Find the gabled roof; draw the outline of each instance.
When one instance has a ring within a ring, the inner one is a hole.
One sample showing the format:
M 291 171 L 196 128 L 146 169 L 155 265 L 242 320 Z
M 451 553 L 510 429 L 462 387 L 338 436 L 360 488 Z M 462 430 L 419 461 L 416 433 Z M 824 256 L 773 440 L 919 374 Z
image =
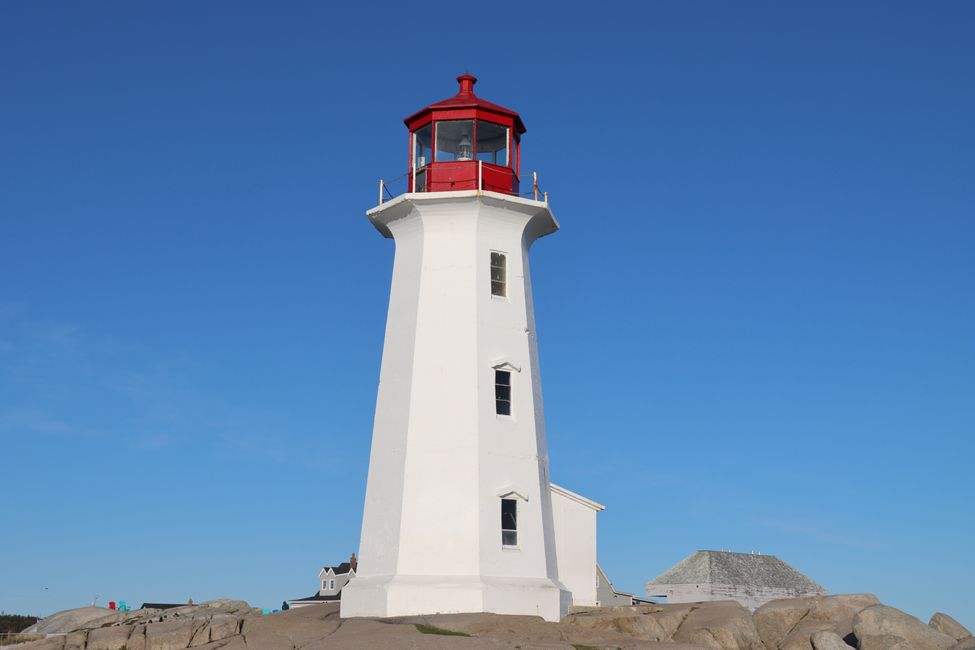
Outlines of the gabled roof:
M 348 562 L 344 562 L 339 565 L 331 567 L 329 566 L 322 567 L 320 574 L 326 571 L 326 573 L 330 570 L 336 575 L 343 575 L 349 573 L 351 569 L 351 564 Z
M 647 583 L 648 592 L 653 586 L 664 585 L 693 584 L 713 584 L 788 589 L 812 593 L 827 593 L 824 588 L 775 556 L 755 554 L 703 550 L 691 555 Z
M 594 510 L 599 511 L 605 510 L 605 506 L 580 495 L 560 486 L 550 482 L 550 490 L 554 493 L 559 494 L 571 500 L 586 506 Z

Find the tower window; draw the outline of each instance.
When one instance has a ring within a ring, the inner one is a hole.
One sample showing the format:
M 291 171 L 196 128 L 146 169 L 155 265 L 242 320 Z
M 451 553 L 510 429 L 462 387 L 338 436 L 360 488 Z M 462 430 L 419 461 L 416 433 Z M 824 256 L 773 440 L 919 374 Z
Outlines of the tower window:
M 496 408 L 496 414 L 501 415 L 511 415 L 511 375 L 510 371 L 500 370 L 495 370 L 495 386 Z
M 517 501 L 514 499 L 501 499 L 501 520 L 502 542 L 502 546 L 517 546 Z
M 506 257 L 503 253 L 491 252 L 491 293 L 495 296 L 506 297 Z

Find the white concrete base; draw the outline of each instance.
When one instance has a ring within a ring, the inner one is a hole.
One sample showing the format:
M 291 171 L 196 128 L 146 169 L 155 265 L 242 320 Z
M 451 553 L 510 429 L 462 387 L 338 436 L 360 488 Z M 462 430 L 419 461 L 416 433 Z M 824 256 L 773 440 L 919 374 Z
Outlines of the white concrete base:
M 571 603 L 571 594 L 548 579 L 465 576 L 397 576 L 358 577 L 343 589 L 341 604 L 341 617 L 388 617 L 456 613 L 488 613 L 539 616 L 548 621 L 557 622 L 566 614 Z

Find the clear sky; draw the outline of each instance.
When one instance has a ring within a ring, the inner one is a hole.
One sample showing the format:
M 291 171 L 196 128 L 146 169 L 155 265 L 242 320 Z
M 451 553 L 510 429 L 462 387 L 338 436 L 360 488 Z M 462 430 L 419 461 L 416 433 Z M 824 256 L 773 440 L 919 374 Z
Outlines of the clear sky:
M 0 7 L 0 610 L 39 615 L 89 602 L 242 598 L 265 608 L 315 592 L 318 567 L 342 561 L 357 547 L 393 251 L 363 216 L 376 203 L 377 181 L 406 171 L 407 133 L 401 118 L 456 91 L 455 76 L 470 69 L 480 95 L 523 114 L 524 171 L 537 170 L 563 230 L 533 247 L 533 277 L 553 480 L 607 505 L 599 524 L 599 559 L 619 588 L 642 594 L 643 583 L 699 548 L 774 553 L 834 592 L 867 592 L 923 618 L 940 609 L 975 628 L 975 517 L 973 467 L 975 424 L 975 4 L 968 2 L 692 2 L 543 4 L 251 2 L 7 2 Z

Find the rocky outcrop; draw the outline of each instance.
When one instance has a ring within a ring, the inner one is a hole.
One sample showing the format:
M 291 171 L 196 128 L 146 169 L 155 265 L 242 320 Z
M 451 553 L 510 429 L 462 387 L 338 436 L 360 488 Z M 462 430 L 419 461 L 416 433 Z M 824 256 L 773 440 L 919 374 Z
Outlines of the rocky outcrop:
M 127 625 L 122 625 L 89 630 L 88 634 L 87 647 L 94 649 L 105 650 L 119 650 L 122 648 L 130 649 L 128 642 L 133 630 L 133 626 Z
M 84 607 L 58 612 L 46 617 L 24 630 L 24 634 L 60 634 L 69 632 L 79 629 L 93 621 L 113 614 L 113 610 L 100 607 Z
M 667 650 L 975 650 L 975 641 L 962 627 L 947 615 L 936 615 L 929 626 L 897 610 L 880 605 L 873 596 L 863 594 L 785 599 L 768 603 L 753 614 L 735 601 L 594 608 L 576 611 L 558 623 L 548 623 L 537 617 L 487 614 L 458 614 L 389 619 L 339 619 L 338 604 L 317 605 L 264 616 L 244 602 L 223 600 L 165 610 L 141 610 L 134 612 L 85 612 L 81 617 L 59 612 L 60 625 L 71 619 L 77 627 L 58 636 L 16 646 L 24 650 L 280 650 L 419 648 L 467 649 L 538 648 L 570 650 L 574 647 Z
M 562 624 L 602 632 L 622 635 L 632 638 L 655 642 L 673 642 L 719 650 L 766 650 L 757 632 L 747 609 L 732 600 L 693 604 L 655 605 L 632 607 L 595 608 L 568 616 Z
M 970 636 L 960 640 L 953 646 L 948 650 L 975 650 L 975 637 Z
M 663 642 L 672 640 L 683 622 L 697 606 L 690 604 L 682 605 L 653 605 L 630 607 L 593 608 L 568 616 L 562 623 L 569 625 L 604 632 L 610 632 L 648 641 Z
M 916 650 L 947 650 L 957 643 L 956 639 L 935 629 L 912 616 L 891 607 L 880 605 L 874 605 L 859 612 L 854 619 L 853 627 L 859 650 L 888 650 L 902 646 Z
M 826 631 L 817 631 L 811 635 L 810 640 L 814 650 L 852 650 L 852 646 L 846 643 L 839 635 L 834 632 Z
M 940 632 L 948 635 L 959 641 L 972 636 L 971 632 L 951 617 L 944 613 L 938 612 L 933 615 L 929 621 L 929 625 Z
M 812 650 L 811 636 L 818 632 L 833 632 L 848 644 L 852 645 L 853 620 L 857 613 L 868 607 L 880 603 L 875 596 L 868 594 L 851 594 L 774 600 L 757 609 L 753 616 L 755 626 L 767 650 Z
M 717 601 L 691 611 L 673 636 L 673 641 L 712 648 L 716 650 L 765 650 L 748 610 L 735 601 Z

